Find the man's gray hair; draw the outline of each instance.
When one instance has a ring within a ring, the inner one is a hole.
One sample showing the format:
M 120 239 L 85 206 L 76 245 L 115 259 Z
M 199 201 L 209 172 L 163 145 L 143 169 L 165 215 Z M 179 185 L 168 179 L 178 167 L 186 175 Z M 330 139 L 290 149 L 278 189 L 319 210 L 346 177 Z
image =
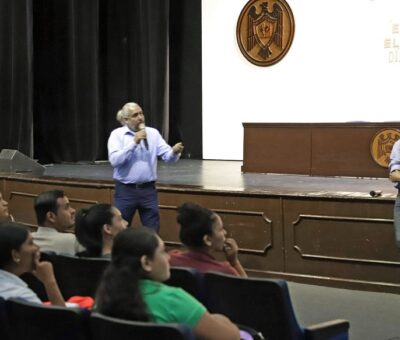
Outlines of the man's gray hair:
M 137 103 L 133 102 L 127 102 L 122 108 L 122 109 L 117 112 L 116 119 L 118 121 L 122 124 L 120 125 L 125 125 L 124 118 L 128 118 L 132 113 L 132 111 L 138 108 L 141 109 L 141 108 Z

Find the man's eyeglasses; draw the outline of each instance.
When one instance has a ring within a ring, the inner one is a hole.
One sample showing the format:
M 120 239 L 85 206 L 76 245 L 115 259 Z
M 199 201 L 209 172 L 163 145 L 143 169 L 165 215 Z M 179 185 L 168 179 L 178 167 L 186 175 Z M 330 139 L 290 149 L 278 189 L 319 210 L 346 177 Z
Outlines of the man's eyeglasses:
M 126 118 L 133 118 L 138 116 L 139 115 L 143 115 L 143 111 L 140 111 L 133 113 Z

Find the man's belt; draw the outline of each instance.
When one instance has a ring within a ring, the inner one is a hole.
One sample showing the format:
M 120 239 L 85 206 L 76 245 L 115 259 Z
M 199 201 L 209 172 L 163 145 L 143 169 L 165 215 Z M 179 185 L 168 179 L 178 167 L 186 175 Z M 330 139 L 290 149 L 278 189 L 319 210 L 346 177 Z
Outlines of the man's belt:
M 137 183 L 129 183 L 127 184 L 121 183 L 132 188 L 137 189 L 154 188 L 155 188 L 155 181 L 149 181 L 151 182 Z

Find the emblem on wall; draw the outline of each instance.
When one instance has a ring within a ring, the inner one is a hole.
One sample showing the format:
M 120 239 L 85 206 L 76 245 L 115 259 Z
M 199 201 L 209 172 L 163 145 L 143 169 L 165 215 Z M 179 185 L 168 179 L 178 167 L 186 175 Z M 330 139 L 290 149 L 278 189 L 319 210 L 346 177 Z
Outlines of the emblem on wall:
M 382 129 L 375 134 L 372 139 L 370 145 L 371 155 L 374 161 L 379 165 L 387 168 L 389 164 L 390 160 L 390 155 L 393 145 L 400 137 L 400 130 L 396 129 Z
M 243 8 L 238 19 L 236 32 L 238 45 L 243 55 L 252 63 L 261 66 L 269 66 L 278 62 L 285 56 L 289 49 L 293 40 L 295 27 L 293 14 L 289 6 L 285 0 L 250 0 Z

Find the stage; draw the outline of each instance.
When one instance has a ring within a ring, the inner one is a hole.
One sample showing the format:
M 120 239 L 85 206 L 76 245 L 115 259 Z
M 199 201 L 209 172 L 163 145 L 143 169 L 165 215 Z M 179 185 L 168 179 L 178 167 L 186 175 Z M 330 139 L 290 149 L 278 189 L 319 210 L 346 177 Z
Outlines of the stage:
M 330 177 L 322 177 L 299 175 L 245 173 L 241 172 L 242 161 L 187 160 L 183 159 L 176 163 L 168 163 L 158 162 L 158 187 L 188 187 L 201 189 L 258 194 L 321 197 L 356 198 L 371 199 L 370 191 L 382 191 L 381 199 L 393 200 L 397 195 L 397 191 L 388 179 L 376 178 Z M 45 176 L 63 178 L 102 181 L 112 181 L 112 169 L 108 161 L 93 163 L 94 164 L 85 163 L 46 165 Z
M 250 276 L 279 277 L 294 281 L 343 287 L 400 293 L 400 251 L 395 247 L 393 221 L 393 206 L 397 191 L 387 178 L 316 177 L 297 175 L 241 173 L 242 161 L 184 160 L 174 164 L 159 163 L 157 184 L 161 217 L 161 236 L 169 247 L 180 247 L 176 219 L 176 209 L 183 201 L 193 201 L 213 209 L 221 215 L 228 233 L 237 240 L 240 248 L 240 259 Z M 0 189 L 9 202 L 11 211 L 16 220 L 34 229 L 36 224 L 32 208 L 32 200 L 39 192 L 59 187 L 65 191 L 74 207 L 79 208 L 99 202 L 112 202 L 114 184 L 112 180 L 112 169 L 108 162 L 47 165 L 44 176 L 36 177 L 26 174 L 0 173 Z M 381 196 L 371 197 L 371 190 L 381 191 Z M 134 226 L 141 222 L 137 219 L 133 219 Z

